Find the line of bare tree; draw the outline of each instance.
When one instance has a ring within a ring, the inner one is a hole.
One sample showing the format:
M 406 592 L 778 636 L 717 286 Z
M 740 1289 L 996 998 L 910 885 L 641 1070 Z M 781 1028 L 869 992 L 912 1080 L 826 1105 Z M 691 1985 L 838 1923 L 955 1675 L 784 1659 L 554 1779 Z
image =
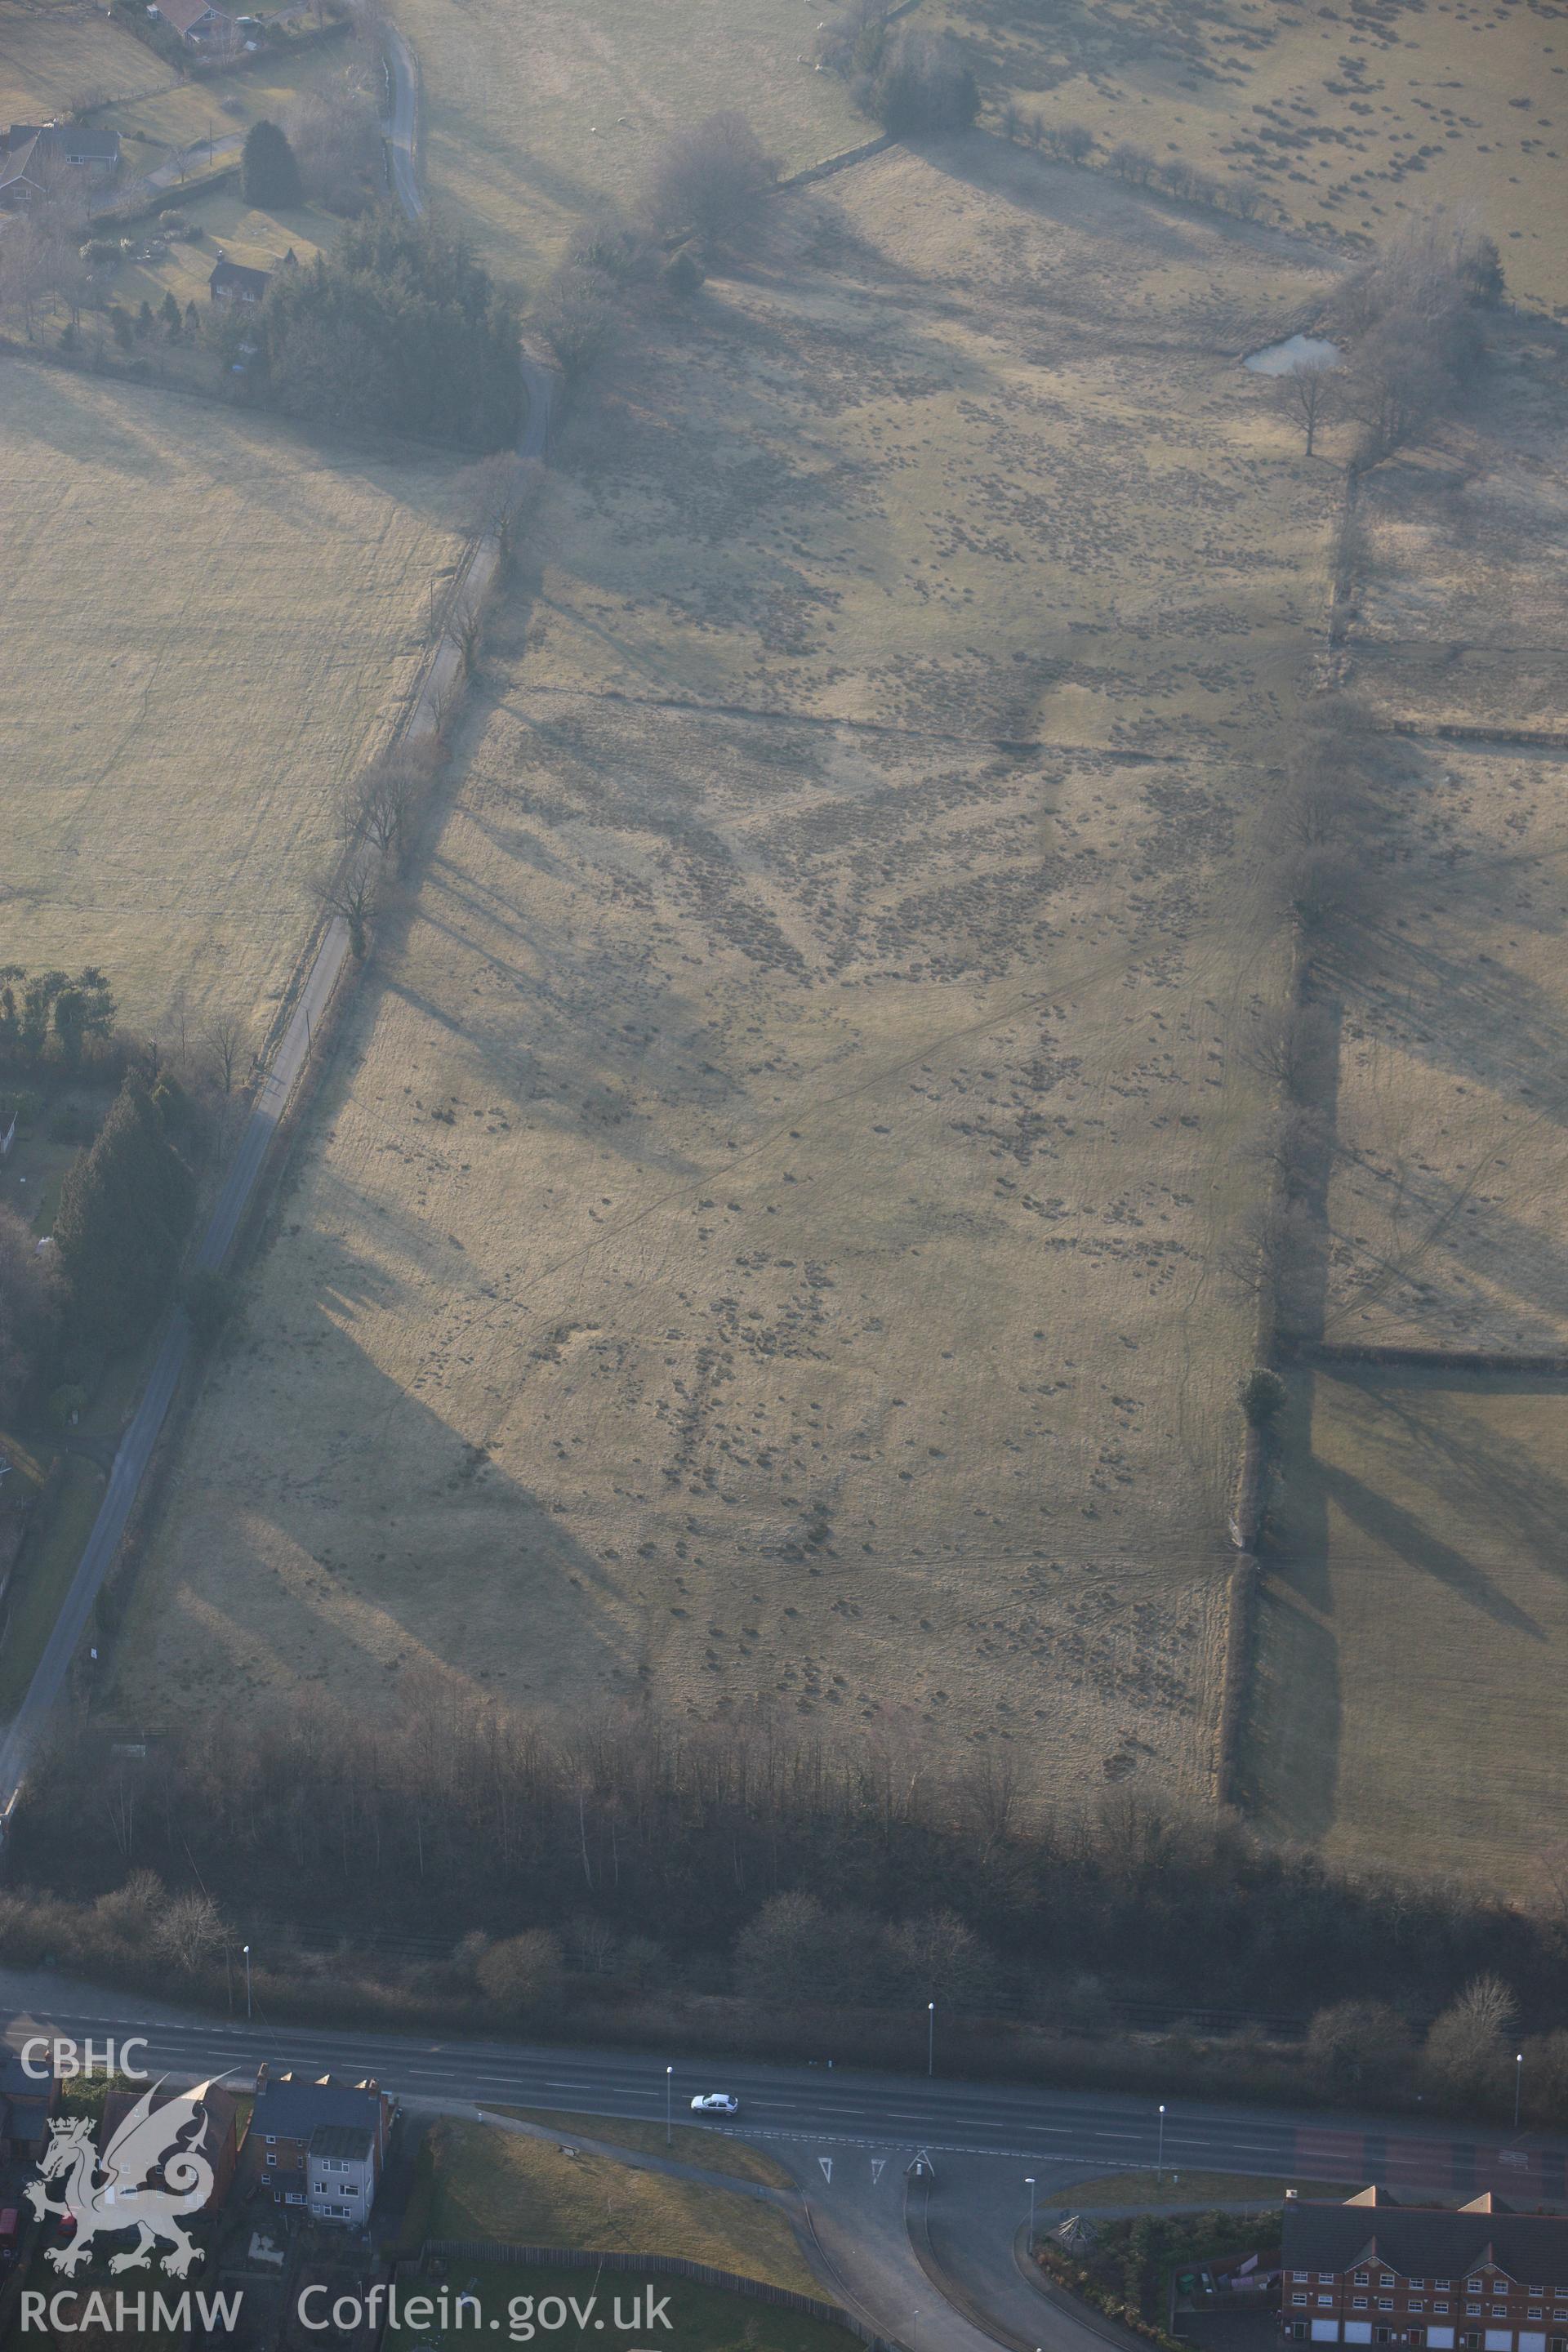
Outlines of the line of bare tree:
M 429 731 L 401 735 L 350 781 L 336 801 L 328 860 L 318 883 L 322 908 L 347 924 L 352 954 L 362 961 L 368 954 L 374 917 L 390 892 L 406 878 L 413 862 L 418 824 L 444 756 L 445 740 L 479 654 L 482 619 L 459 571 L 450 608 L 439 614 L 437 639 L 437 661 L 426 689 L 433 724 Z M 539 488 L 540 466 L 505 451 L 493 453 L 465 470 L 459 485 L 463 520 L 468 532 L 494 541 L 502 572 L 510 561 L 518 529 Z M 457 660 L 440 658 L 448 645 Z
M 907 2002 L 914 1976 L 940 1971 L 947 1997 L 1017 2015 L 1091 2014 L 1095 1997 L 1305 2011 L 1336 2000 L 1392 2000 L 1427 2018 L 1489 1969 L 1507 1976 L 1537 2029 L 1558 2024 L 1568 1928 L 1566 1890 L 1544 1870 L 1533 1906 L 1339 1876 L 1313 1854 L 1257 1843 L 1241 1826 L 1120 1789 L 1089 1811 L 1024 1804 L 1009 1759 L 984 1755 L 959 1770 L 899 1726 L 834 1743 L 763 1715 L 703 1727 L 636 1707 L 574 1724 L 494 1708 L 437 1678 L 409 1682 L 392 1717 L 319 1703 L 256 1709 L 237 1739 L 228 1716 L 194 1713 L 139 1757 L 112 1728 L 70 1724 L 30 1780 L 15 1823 L 0 1933 L 24 1890 L 91 1903 L 146 1870 L 180 1893 L 205 1894 L 228 1921 L 282 1920 L 339 1930 L 363 1950 L 412 1937 L 432 1964 L 450 1954 L 471 1974 L 477 1955 L 523 1935 L 554 1936 L 580 1973 L 770 1999 Z

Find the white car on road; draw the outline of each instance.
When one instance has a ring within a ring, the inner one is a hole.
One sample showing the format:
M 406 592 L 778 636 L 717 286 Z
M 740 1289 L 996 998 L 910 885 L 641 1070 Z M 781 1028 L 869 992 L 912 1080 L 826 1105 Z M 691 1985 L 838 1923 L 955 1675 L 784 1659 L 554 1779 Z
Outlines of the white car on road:
M 716 2092 L 696 2095 L 690 2102 L 691 2112 L 731 2116 L 738 2112 L 738 2097 L 730 2094 Z

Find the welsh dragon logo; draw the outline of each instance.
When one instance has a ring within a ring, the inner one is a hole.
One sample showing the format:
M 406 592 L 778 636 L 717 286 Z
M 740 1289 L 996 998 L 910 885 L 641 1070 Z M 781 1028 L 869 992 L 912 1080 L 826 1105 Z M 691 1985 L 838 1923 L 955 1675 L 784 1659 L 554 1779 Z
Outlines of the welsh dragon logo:
M 137 2243 L 110 2262 L 111 2273 L 149 2266 L 155 2246 L 169 2244 L 161 2267 L 173 2276 L 184 2277 L 199 2253 L 178 2217 L 201 2210 L 214 2188 L 213 2166 L 203 2150 L 209 2122 L 204 2104 L 211 2081 L 152 2107 L 163 2078 L 143 2092 L 100 2157 L 94 2144 L 92 2120 L 79 2116 L 53 2120 L 38 2178 L 24 2192 L 40 2221 L 51 2215 L 74 2218 L 76 2228 L 68 2244 L 47 2250 L 47 2261 L 68 2277 L 88 2258 L 95 2237 L 136 2230 Z

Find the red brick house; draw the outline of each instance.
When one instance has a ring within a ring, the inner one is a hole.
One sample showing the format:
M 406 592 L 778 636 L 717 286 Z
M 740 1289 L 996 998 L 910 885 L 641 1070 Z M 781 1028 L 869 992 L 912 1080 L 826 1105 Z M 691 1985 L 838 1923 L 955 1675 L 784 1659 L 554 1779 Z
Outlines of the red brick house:
M 1423 2352 L 1568 2352 L 1568 2217 L 1515 2212 L 1489 2193 L 1456 2210 L 1402 2207 L 1383 2189 L 1368 2189 L 1342 2203 L 1288 2202 L 1283 2225 L 1280 2325 L 1285 2338 L 1306 2342 L 1423 2347 Z

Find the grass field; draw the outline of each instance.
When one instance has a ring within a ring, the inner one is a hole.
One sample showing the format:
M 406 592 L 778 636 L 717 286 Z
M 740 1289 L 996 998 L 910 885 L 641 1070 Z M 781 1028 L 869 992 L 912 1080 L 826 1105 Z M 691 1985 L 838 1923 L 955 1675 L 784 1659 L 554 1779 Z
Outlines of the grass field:
M 1250 1759 L 1257 1810 L 1272 1829 L 1316 1843 L 1337 1861 L 1455 1876 L 1518 1891 L 1531 1888 L 1542 1827 L 1568 1801 L 1568 1762 L 1558 1733 L 1562 1663 L 1568 1642 L 1568 1599 L 1562 1575 L 1563 1384 L 1502 1376 L 1376 1372 L 1305 1381 L 1294 1409 L 1309 1420 L 1292 1451 L 1283 1566 L 1269 1579 L 1263 1606 Z
M 510 2340 L 539 2339 L 532 2315 L 552 2296 L 563 2304 L 563 2325 L 551 2329 L 550 2339 L 568 2352 L 630 2350 L 630 2338 L 656 2332 L 645 2316 L 650 2308 L 660 2314 L 659 2326 L 668 2326 L 685 2352 L 847 2352 L 852 2338 L 837 2326 L 734 2294 L 666 2276 L 493 2263 L 460 2259 L 424 2273 L 399 2293 L 473 2296 L 480 2315 L 442 2327 L 437 2307 L 435 2323 L 389 2329 L 385 2342 L 434 2352 L 449 2344 L 459 2348 L 470 2341 L 476 2326 L 519 2331 Z M 592 2297 L 600 2315 L 591 2319 L 587 2307 Z M 574 2299 L 585 2325 L 570 2310 Z
M 16 677 L 30 681 L 0 712 L 7 952 L 35 968 L 97 962 L 110 975 L 125 1019 L 174 1043 L 183 1016 L 193 1038 L 205 1012 L 218 1005 L 253 1017 L 258 1034 L 311 921 L 313 880 L 331 836 L 332 795 L 392 713 L 417 659 L 430 576 L 455 557 L 450 467 L 445 460 L 313 441 L 275 424 L 219 407 L 9 362 L 0 419 L 0 465 L 13 558 L 0 589 L 0 616 Z
M 784 2215 L 772 2203 L 582 2154 L 567 2157 L 555 2144 L 489 2126 L 446 2120 L 433 2126 L 420 2151 L 416 2190 L 419 2237 L 681 2255 L 742 2275 L 807 2294 L 819 2292 Z
M 85 0 L 0 0 L 0 125 L 66 116 L 76 104 L 101 97 L 139 98 L 169 86 L 176 79 L 170 68 L 132 36 L 107 20 L 102 7 Z
M 698 1716 L 757 1698 L 831 1721 L 909 1722 L 952 1754 L 1008 1741 L 1027 1783 L 1093 1787 L 1136 1773 L 1206 1793 L 1247 1316 L 1214 1277 L 1215 1247 L 1252 1181 L 1237 1158 L 1258 1106 L 1230 1036 L 1280 970 L 1226 905 L 1235 803 L 1288 712 L 1317 614 L 1332 471 L 1307 465 L 1234 355 L 1326 279 L 1321 267 L 1207 224 L 1181 224 L 978 139 L 938 162 L 890 156 L 791 214 L 764 265 L 637 353 L 563 445 L 541 523 L 539 570 L 504 611 L 416 908 L 390 929 L 300 1162 L 301 1188 L 261 1274 L 248 1335 L 210 1386 L 129 1623 L 120 1690 L 141 1709 L 309 1686 L 395 1695 L 398 1675 L 431 1663 L 534 1706 L 641 1690 Z
M 1546 747 L 1440 740 L 1438 726 L 1561 729 L 1568 708 L 1568 656 L 1560 625 L 1568 527 L 1560 458 L 1568 396 L 1551 345 L 1506 334 L 1481 397 L 1424 451 L 1370 477 L 1363 499 L 1371 558 L 1350 640 L 1350 682 L 1376 714 L 1415 730 L 1401 746 L 1392 805 L 1398 852 L 1386 905 L 1335 974 L 1342 1030 L 1323 1333 L 1333 1343 L 1540 1355 L 1568 1351 L 1568 1220 L 1565 1215 L 1563 935 L 1568 918 L 1568 845 L 1561 820 L 1565 754 Z M 1263 1819 L 1350 1862 L 1440 1873 L 1530 1893 L 1540 1833 L 1563 1796 L 1562 1742 L 1553 1732 L 1568 1631 L 1561 1572 L 1562 1457 L 1568 1429 L 1568 1381 L 1552 1375 L 1407 1372 L 1387 1368 L 1303 1377 L 1289 1427 L 1281 1507 L 1281 1560 L 1266 1591 L 1248 1769 Z
M 343 76 L 354 56 L 354 45 L 345 38 L 290 48 L 285 41 L 243 69 L 181 81 L 163 68 L 154 88 L 140 94 L 132 82 L 93 119 L 121 132 L 129 171 L 145 171 L 162 165 L 172 152 L 190 149 L 201 142 L 244 134 L 257 119 L 283 120 L 299 98 Z M 190 164 L 193 173 L 207 168 L 207 157 L 199 153 Z
M 799 169 L 868 136 L 839 82 L 801 62 L 821 17 L 815 0 L 688 0 L 652 10 L 638 0 L 603 0 L 590 11 L 551 0 L 401 0 L 393 13 L 418 53 L 425 105 L 425 163 L 430 187 L 445 218 L 467 226 L 494 267 L 527 286 L 537 286 L 579 219 L 608 200 L 631 204 L 662 137 L 716 110 L 740 109 L 788 170 Z
M 1350 11 L 1273 6 L 1268 0 L 1219 0 L 1200 11 L 1146 0 L 1078 0 L 1044 13 L 1017 0 L 933 0 L 922 20 L 945 20 L 963 40 L 992 102 L 1017 101 L 1025 113 L 1088 124 L 1105 150 L 1126 139 L 1213 172 L 1258 179 L 1283 217 L 1300 226 L 1361 242 L 1384 241 L 1404 218 L 1439 205 L 1476 210 L 1500 247 L 1511 289 L 1536 303 L 1568 310 L 1568 241 L 1563 238 L 1568 160 L 1568 34 L 1553 11 L 1495 0 L 1385 0 Z
M 689 2124 L 675 2125 L 668 2141 L 664 2124 L 556 2111 L 500 2107 L 492 2110 L 558 2133 L 564 2138 L 581 2137 L 612 2144 L 639 2154 L 661 2157 L 669 2153 L 679 2162 L 691 2164 L 748 2182 L 786 2188 L 792 2185 L 792 2176 L 773 2158 L 728 2133 Z

